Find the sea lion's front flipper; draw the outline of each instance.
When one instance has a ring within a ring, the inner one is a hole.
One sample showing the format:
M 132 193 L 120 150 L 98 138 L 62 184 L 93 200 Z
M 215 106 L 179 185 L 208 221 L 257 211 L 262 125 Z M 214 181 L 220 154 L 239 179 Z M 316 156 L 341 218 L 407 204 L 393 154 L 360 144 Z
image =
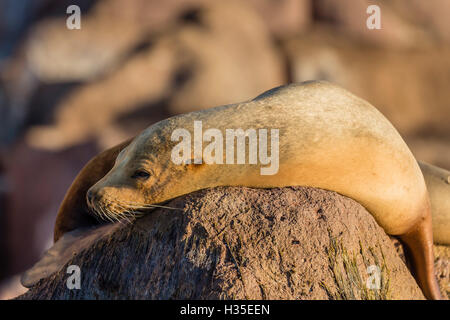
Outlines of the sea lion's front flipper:
M 121 226 L 120 222 L 115 224 L 108 224 L 100 227 L 79 229 L 66 233 L 49 249 L 44 254 L 42 258 L 30 269 L 23 273 L 21 280 L 22 285 L 29 288 L 34 285 L 40 280 L 48 277 L 56 272 L 60 271 L 72 258 L 83 250 L 87 248 L 100 239 L 112 233 Z

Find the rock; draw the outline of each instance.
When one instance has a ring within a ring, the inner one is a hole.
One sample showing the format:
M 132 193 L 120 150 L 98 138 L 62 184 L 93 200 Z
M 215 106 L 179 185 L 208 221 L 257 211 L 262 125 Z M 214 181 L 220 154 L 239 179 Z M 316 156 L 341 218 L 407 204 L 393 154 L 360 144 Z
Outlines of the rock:
M 30 69 L 42 82 L 55 82 L 89 80 L 106 72 L 114 67 L 119 60 L 124 58 L 126 54 L 138 41 L 140 37 L 140 30 L 136 30 L 134 26 L 126 22 L 122 24 L 105 21 L 101 19 L 97 21 L 94 16 L 91 20 L 86 17 L 82 22 L 82 30 L 71 30 L 66 27 L 66 18 L 60 18 L 44 21 L 36 26 L 27 43 L 27 62 Z
M 435 270 L 435 274 L 440 288 L 443 299 L 446 300 L 450 299 L 450 246 L 440 245 L 434 245 Z M 390 237 L 399 255 L 403 261 L 407 264 L 404 253 L 403 247 L 400 242 L 400 241 L 392 237 Z
M 443 297 L 447 297 L 447 299 L 450 299 L 450 246 L 436 245 L 434 246 L 435 262 L 436 274 L 438 281 Z
M 264 21 L 255 13 L 254 9 L 242 2 L 236 1 L 218 1 L 204 7 L 198 14 L 198 24 L 184 27 L 176 37 L 179 57 L 183 57 L 182 77 L 174 90 L 174 95 L 170 98 L 169 109 L 172 113 L 183 113 L 250 99 L 267 90 L 285 83 L 286 77 L 281 55 L 273 43 Z
M 27 134 L 27 140 L 33 147 L 54 150 L 63 149 L 91 138 L 97 139 L 102 146 L 106 148 L 118 143 L 132 135 L 136 134 L 149 125 L 167 116 L 250 99 L 267 90 L 285 82 L 284 66 L 277 50 L 273 44 L 264 23 L 252 8 L 241 2 L 231 1 L 223 2 L 209 2 L 183 18 L 178 27 L 151 39 L 152 43 L 131 57 L 117 70 L 97 80 L 82 85 L 76 89 L 57 106 L 54 125 L 32 127 Z M 140 111 L 160 108 L 165 111 L 156 118 L 140 118 L 131 125 L 120 126 L 121 119 Z
M 31 146 L 48 150 L 60 150 L 95 139 L 99 142 L 103 149 L 118 143 L 139 132 L 143 127 L 137 127 L 135 123 L 126 130 L 116 125 L 120 118 L 141 108 L 151 108 L 151 103 L 159 101 L 167 95 L 171 84 L 176 65 L 176 56 L 172 44 L 165 41 L 161 41 L 150 48 L 138 53 L 127 61 L 121 68 L 100 79 L 80 85 L 68 93 L 55 108 L 54 125 L 45 125 L 31 127 L 26 134 L 27 141 Z M 146 121 L 147 127 L 153 121 Z
M 386 2 L 365 0 L 344 0 L 340 1 L 328 0 L 318 0 L 313 2 L 314 14 L 318 22 L 331 25 L 346 36 L 354 38 L 364 43 L 390 48 L 397 48 L 420 47 L 432 45 L 448 44 L 450 40 L 450 23 L 448 18 L 450 14 L 450 3 L 446 0 L 432 0 L 428 1 L 416 0 L 407 1 L 401 0 L 394 0 Z M 369 16 L 366 12 L 369 5 L 378 4 L 381 14 L 381 30 L 369 30 L 366 26 L 366 21 Z
M 235 28 L 232 24 L 237 24 L 240 30 L 245 23 L 247 31 L 255 22 L 253 10 L 258 13 L 262 18 L 258 25 L 267 23 L 269 31 L 278 36 L 286 36 L 304 30 L 311 20 L 310 0 L 283 0 L 275 2 L 268 0 L 251 0 L 252 7 L 247 5 L 245 0 L 233 0 L 234 4 L 222 3 L 224 1 L 186 0 L 182 1 L 174 0 L 157 1 L 133 0 L 128 1 L 116 0 L 106 2 L 100 1 L 87 12 L 82 12 L 82 23 L 81 30 L 70 30 L 66 28 L 66 21 L 67 15 L 61 10 L 62 17 L 43 20 L 34 27 L 25 45 L 28 63 L 33 72 L 43 81 L 73 81 L 88 80 L 101 75 L 113 68 L 130 54 L 146 38 L 171 28 L 175 24 L 180 22 L 180 16 L 201 9 L 218 6 L 227 11 L 223 17 L 216 17 L 230 22 L 230 6 L 234 11 L 235 18 L 229 26 L 229 33 L 233 33 Z M 253 13 L 242 13 L 244 7 Z M 235 37 L 241 37 L 240 33 L 236 32 Z M 264 55 L 264 51 L 258 51 Z
M 417 159 L 420 159 L 428 163 L 432 163 L 437 166 L 450 170 L 450 133 L 440 135 L 436 134 L 435 135 L 424 132 L 411 137 L 407 137 L 406 142 L 407 140 L 408 145 L 413 152 Z
M 420 0 L 403 1 L 401 0 L 394 0 L 389 2 L 394 10 L 427 32 L 427 36 L 439 43 L 450 43 L 450 21 L 448 17 L 450 16 L 450 2 L 446 0 L 429 0 L 425 2 Z
M 291 76 L 294 81 L 303 81 L 313 79 L 323 79 L 339 84 L 353 93 L 368 101 L 379 109 L 407 139 L 414 136 L 423 137 L 431 134 L 444 140 L 450 135 L 448 104 L 450 97 L 446 89 L 450 84 L 450 80 L 447 75 L 450 71 L 449 48 L 445 47 L 438 50 L 434 48 L 429 48 L 405 50 L 392 50 L 363 46 L 359 43 L 330 32 L 330 29 L 317 29 L 308 35 L 296 37 L 285 42 L 286 51 L 290 61 L 291 69 Z
M 221 187 L 201 191 L 172 200 L 167 206 L 183 210 L 159 209 L 132 224 L 120 225 L 86 248 L 81 250 L 62 264 L 63 268 L 54 274 L 41 280 L 18 299 L 423 299 L 422 293 L 388 237 L 364 208 L 354 201 L 334 192 L 306 187 L 259 189 L 232 187 Z M 79 265 L 81 274 L 81 290 L 66 290 L 66 265 Z M 380 270 L 380 289 L 368 289 L 366 285 L 369 267 Z
M 175 0 L 161 1 L 130 0 L 125 2 L 121 0 L 112 0 L 110 1 L 98 1 L 95 6 L 88 11 L 81 11 L 81 30 L 71 30 L 66 27 L 66 20 L 68 16 L 64 10 L 59 13 L 63 16 L 59 18 L 45 19 L 36 25 L 26 43 L 28 65 L 41 81 L 75 81 L 88 80 L 106 73 L 112 69 L 124 59 L 150 35 L 160 31 L 174 23 L 178 15 L 202 0 L 189 0 L 181 2 Z
M 392 7 L 390 3 L 379 2 L 375 3 L 369 0 L 343 0 L 339 1 L 329 0 L 318 0 L 313 2 L 314 15 L 319 22 L 333 26 L 340 33 L 344 36 L 350 37 L 363 43 L 371 44 L 377 46 L 393 48 L 404 48 L 418 46 L 422 45 L 429 40 L 421 28 L 416 27 L 414 21 L 409 21 L 396 11 Z M 366 12 L 367 8 L 373 4 L 379 5 L 381 15 L 381 29 L 368 29 L 366 22 L 369 16 Z
M 313 19 L 312 14 L 312 5 L 310 0 L 280 0 L 276 1 L 268 0 L 250 0 L 249 3 L 253 5 L 255 9 L 262 17 L 266 23 L 271 33 L 278 38 L 282 38 L 294 35 L 305 31 L 312 22 Z
M 28 11 L 22 20 L 26 18 L 31 26 L 29 32 L 17 39 L 17 49 L 3 61 L 0 57 L 0 143 L 10 143 L 25 130 L 28 124 L 33 123 L 33 108 L 37 105 L 45 105 L 40 114 L 52 115 L 58 106 L 53 106 L 55 99 L 35 100 L 43 87 L 71 84 L 78 84 L 96 80 L 113 73 L 144 47 L 150 38 L 163 30 L 172 29 L 180 13 L 205 0 L 186 0 L 181 2 L 177 0 L 160 1 L 156 0 L 132 0 L 128 1 L 116 0 L 106 1 L 84 0 L 78 3 L 81 8 L 81 30 L 70 30 L 66 28 L 66 8 L 72 4 L 69 0 L 36 0 L 26 6 Z M 20 10 L 24 5 L 13 5 L 13 1 L 8 1 L 5 7 Z M 5 89 L 5 106 L 1 105 L 3 101 L 3 85 Z M 38 15 L 32 19 L 30 9 Z M 54 89 L 54 96 L 58 96 L 58 89 Z M 0 55 L 2 43 L 0 39 Z M 135 79 L 140 75 L 138 71 Z

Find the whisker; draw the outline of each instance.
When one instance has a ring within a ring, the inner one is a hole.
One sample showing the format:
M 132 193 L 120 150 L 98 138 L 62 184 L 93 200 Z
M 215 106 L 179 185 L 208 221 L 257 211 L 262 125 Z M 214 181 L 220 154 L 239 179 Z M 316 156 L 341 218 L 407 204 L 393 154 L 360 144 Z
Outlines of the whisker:
M 109 221 L 113 223 L 117 222 L 130 224 L 138 218 L 144 216 L 146 212 L 144 211 L 152 210 L 157 208 L 161 208 L 165 209 L 174 210 L 185 211 L 180 208 L 176 208 L 168 206 L 155 204 L 148 204 L 129 201 L 126 201 L 115 199 L 113 201 L 105 202 L 111 204 L 107 206 L 95 204 L 91 199 L 86 199 L 88 207 L 96 217 L 100 219 L 105 221 Z
M 100 207 L 101 211 L 105 214 L 104 215 L 109 221 L 114 223 L 115 222 L 114 217 L 109 211 L 109 209 L 102 207 Z
M 115 204 L 120 208 L 123 210 L 120 212 L 116 212 L 117 218 L 126 220 L 128 223 L 132 223 L 134 219 L 133 219 L 136 215 L 137 217 L 137 212 L 134 210 L 121 204 L 123 202 L 116 202 Z
M 172 207 L 162 205 L 152 204 L 146 204 L 130 202 L 125 204 L 128 205 L 143 208 L 162 208 L 174 210 L 179 210 L 183 211 L 183 209 Z

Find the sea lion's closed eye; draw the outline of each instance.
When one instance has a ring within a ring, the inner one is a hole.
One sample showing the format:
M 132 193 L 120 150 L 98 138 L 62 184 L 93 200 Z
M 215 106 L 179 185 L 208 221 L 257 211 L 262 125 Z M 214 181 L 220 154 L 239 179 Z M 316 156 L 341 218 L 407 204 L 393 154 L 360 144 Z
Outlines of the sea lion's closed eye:
M 146 180 L 150 177 L 151 174 L 145 170 L 136 170 L 131 177 L 131 178 L 135 179 Z

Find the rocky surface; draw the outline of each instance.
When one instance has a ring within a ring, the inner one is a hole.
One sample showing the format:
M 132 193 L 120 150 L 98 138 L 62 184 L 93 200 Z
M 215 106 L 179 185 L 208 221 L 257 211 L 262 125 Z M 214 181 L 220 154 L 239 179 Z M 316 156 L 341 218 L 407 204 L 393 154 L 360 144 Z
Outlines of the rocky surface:
M 444 298 L 450 299 L 450 246 L 436 245 L 434 247 L 435 261 L 436 275 Z
M 434 245 L 435 267 L 435 275 L 440 287 L 442 296 L 444 300 L 450 299 L 450 246 L 440 245 Z M 391 240 L 394 245 L 396 249 L 398 254 L 405 264 L 408 265 L 408 263 L 405 258 L 403 247 L 398 239 L 391 237 Z
M 182 210 L 159 209 L 129 225 L 124 225 L 75 255 L 66 263 L 78 265 L 82 273 L 80 290 L 68 290 L 65 285 L 67 276 L 65 268 L 38 283 L 18 299 L 270 299 L 424 299 L 422 294 L 389 238 L 362 206 L 350 199 L 333 192 L 303 187 L 275 189 L 256 189 L 229 187 L 201 191 L 171 201 L 168 206 Z M 373 265 L 380 268 L 380 290 L 367 289 L 368 267 Z

